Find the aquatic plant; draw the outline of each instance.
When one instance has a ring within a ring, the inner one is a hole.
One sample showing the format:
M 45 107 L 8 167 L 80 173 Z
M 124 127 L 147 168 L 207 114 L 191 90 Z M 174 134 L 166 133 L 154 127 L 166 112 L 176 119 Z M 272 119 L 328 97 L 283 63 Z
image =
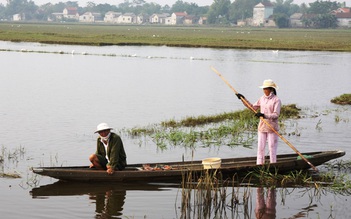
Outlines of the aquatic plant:
M 180 207 L 175 209 L 180 209 L 180 218 L 227 218 L 230 214 L 233 218 L 244 215 L 244 218 L 251 218 L 252 206 L 252 188 L 266 188 L 269 190 L 276 190 L 278 187 L 282 198 L 282 203 L 284 203 L 285 196 L 290 195 L 295 188 L 305 188 L 301 192 L 302 196 L 307 195 L 312 204 L 313 200 L 318 200 L 328 192 L 339 194 L 349 195 L 351 190 L 351 181 L 343 175 L 337 176 L 331 172 L 325 173 L 316 173 L 308 171 L 292 171 L 285 174 L 281 174 L 273 173 L 264 168 L 259 168 L 243 177 L 234 174 L 231 179 L 223 179 L 221 173 L 214 169 L 210 170 L 205 170 L 201 176 L 191 174 L 183 175 L 180 191 L 181 197 Z
M 320 118 L 315 127 L 316 130 L 321 131 L 322 131 L 323 127 L 322 129 L 322 121 Z
M 351 160 L 344 160 L 340 159 L 342 160 L 336 160 L 329 162 L 324 165 L 329 171 L 333 171 L 342 172 L 351 173 Z
M 20 145 L 19 147 L 14 149 L 13 151 L 5 149 L 7 148 L 3 146 L 2 146 L 1 150 L 0 159 L 0 165 L 1 169 L 0 173 L 0 177 L 9 178 L 21 178 L 20 174 L 14 171 L 6 171 L 5 173 L 5 169 L 4 167 L 8 164 L 4 162 L 11 162 L 16 164 L 21 160 L 19 159 L 23 159 L 25 152 L 25 148 Z
M 351 105 L 351 94 L 343 94 L 339 96 L 332 99 L 331 102 L 336 104 L 345 105 Z
M 250 215 L 249 202 L 251 193 L 250 191 L 250 187 L 238 187 L 239 184 L 236 185 L 235 174 L 231 180 L 223 180 L 221 174 L 214 169 L 204 171 L 202 176 L 195 176 L 191 173 L 183 176 L 181 194 L 180 218 L 221 218 L 221 215 L 237 215 L 242 214 L 243 210 L 245 215 Z M 197 181 L 193 181 L 196 177 Z M 242 207 L 242 209 L 238 208 Z
M 35 174 L 32 172 L 27 172 L 27 175 L 25 180 L 22 180 L 20 184 L 18 185 L 24 189 L 33 188 L 33 187 L 37 187 L 40 183 L 41 176 L 37 175 L 39 174 Z
M 284 174 L 279 174 L 271 170 L 266 166 L 259 167 L 246 175 L 242 176 L 235 174 L 230 178 L 226 179 L 222 177 L 221 172 L 215 169 L 204 170 L 202 174 L 196 176 L 194 173 L 184 174 L 182 178 L 181 188 L 179 189 L 181 196 L 180 207 L 175 209 L 180 209 L 180 218 L 235 218 L 244 216 L 244 218 L 251 218 L 252 206 L 252 189 L 265 188 L 268 190 L 279 190 L 282 200 L 280 201 L 284 204 L 286 196 L 290 195 L 295 188 L 300 189 L 301 196 L 307 195 L 312 204 L 314 200 L 319 201 L 322 197 L 328 193 L 347 195 L 351 195 L 351 181 L 348 175 L 340 173 L 340 170 L 349 170 L 351 161 L 337 161 L 322 165 L 327 171 L 316 172 L 312 171 L 291 171 Z
M 247 109 L 237 111 L 206 116 L 202 115 L 197 117 L 187 117 L 178 121 L 171 119 L 173 120 L 164 121 L 159 124 L 150 125 L 146 127 L 138 127 L 130 129 L 124 129 L 123 131 L 133 138 L 144 136 L 149 136 L 156 145 L 161 149 L 167 148 L 167 145 L 188 147 L 203 146 L 207 147 L 212 146 L 226 145 L 231 147 L 238 146 L 250 147 L 255 139 L 257 130 L 258 118 L 254 117 L 252 112 Z M 299 118 L 299 110 L 295 104 L 283 105 L 281 115 L 283 121 L 289 118 Z M 283 126 L 282 121 L 280 126 Z

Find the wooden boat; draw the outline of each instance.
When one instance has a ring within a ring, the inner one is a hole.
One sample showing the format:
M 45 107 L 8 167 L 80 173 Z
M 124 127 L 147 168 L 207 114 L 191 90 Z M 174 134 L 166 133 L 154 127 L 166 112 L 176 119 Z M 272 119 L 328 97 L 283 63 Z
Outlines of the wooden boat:
M 233 158 L 221 159 L 221 166 L 217 169 L 205 169 L 201 161 L 167 162 L 161 163 L 139 164 L 129 164 L 124 171 L 115 171 L 114 175 L 109 175 L 103 170 L 92 169 L 87 166 L 61 167 L 37 167 L 31 169 L 34 173 L 55 178 L 60 180 L 67 181 L 103 182 L 181 182 L 182 177 L 190 173 L 195 178 L 201 176 L 207 171 L 216 171 L 216 173 L 220 173 L 223 179 L 233 177 L 235 174 L 240 175 L 244 175 L 251 171 L 256 171 L 263 168 L 267 171 L 270 171 L 280 173 L 297 170 L 308 170 L 311 166 L 308 164 L 296 154 L 283 154 L 277 156 L 277 163 L 269 164 L 269 157 L 266 157 L 267 160 L 265 165 L 256 165 L 256 157 Z M 314 166 L 318 166 L 333 159 L 341 157 L 345 155 L 345 151 L 321 151 L 319 152 L 314 152 L 302 153 L 304 157 L 308 159 Z

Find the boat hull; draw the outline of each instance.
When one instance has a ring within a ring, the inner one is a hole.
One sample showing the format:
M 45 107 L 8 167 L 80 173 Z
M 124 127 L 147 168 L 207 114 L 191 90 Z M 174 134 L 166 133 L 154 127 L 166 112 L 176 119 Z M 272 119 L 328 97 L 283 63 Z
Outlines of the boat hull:
M 182 178 L 191 174 L 191 177 L 198 178 L 208 171 L 214 172 L 221 174 L 222 179 L 231 178 L 236 175 L 244 175 L 252 171 L 256 171 L 263 168 L 267 171 L 278 173 L 282 173 L 297 170 L 306 170 L 312 167 L 307 162 L 302 159 L 296 154 L 277 155 L 277 163 L 269 164 L 269 157 L 266 157 L 268 163 L 264 165 L 256 165 L 256 157 L 233 158 L 221 159 L 221 166 L 217 169 L 204 169 L 201 161 L 170 162 L 158 163 L 152 163 L 148 164 L 152 169 L 146 170 L 142 167 L 146 164 L 132 164 L 127 166 L 125 170 L 121 171 L 117 171 L 113 174 L 109 175 L 103 170 L 92 169 L 87 166 L 65 167 L 36 167 L 31 169 L 34 173 L 55 178 L 60 180 L 67 181 L 104 182 L 181 182 Z M 316 152 L 302 153 L 314 166 L 318 166 L 333 159 L 341 157 L 345 155 L 345 151 L 324 151 L 320 152 Z M 172 167 L 169 169 L 165 169 L 159 168 L 165 166 Z

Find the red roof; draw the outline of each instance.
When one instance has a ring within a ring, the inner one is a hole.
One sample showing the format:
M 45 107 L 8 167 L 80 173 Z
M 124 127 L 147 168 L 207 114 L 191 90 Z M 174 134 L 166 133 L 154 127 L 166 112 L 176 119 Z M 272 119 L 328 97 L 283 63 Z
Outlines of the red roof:
M 75 7 L 67 7 L 69 8 L 65 8 L 67 9 L 67 13 L 70 15 L 75 15 L 77 12 L 77 8 Z
M 347 13 L 338 13 L 334 15 L 338 18 L 351 18 L 351 13 L 349 12 Z
M 175 12 L 174 14 L 177 16 L 187 16 L 187 13 L 185 12 Z
M 350 13 L 350 8 L 339 8 L 338 10 L 337 8 L 338 13 Z

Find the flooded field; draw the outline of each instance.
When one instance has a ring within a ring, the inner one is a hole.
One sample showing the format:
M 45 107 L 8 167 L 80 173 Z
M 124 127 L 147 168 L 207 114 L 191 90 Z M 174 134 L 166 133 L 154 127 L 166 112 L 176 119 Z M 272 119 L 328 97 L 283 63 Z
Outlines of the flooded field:
M 347 152 L 342 160 L 350 160 L 351 107 L 332 104 L 330 99 L 345 93 L 350 93 L 351 53 L 251 50 L 227 50 L 198 48 L 140 47 L 127 46 L 95 47 L 0 42 L 2 69 L 0 73 L 0 109 L 1 125 L 0 140 L 2 161 L 0 165 L 2 173 L 18 176 L 22 178 L 0 177 L 0 214 L 6 218 L 199 218 L 195 215 L 182 216 L 180 184 L 155 184 L 102 185 L 62 183 L 50 178 L 34 175 L 29 168 L 37 166 L 63 166 L 88 165 L 88 156 L 95 151 L 96 136 L 93 132 L 99 122 L 107 122 L 122 134 L 129 163 L 173 161 L 200 159 L 214 156 L 222 158 L 256 156 L 256 142 L 250 147 L 237 147 L 218 146 L 190 148 L 182 146 L 169 146 L 164 149 L 159 149 L 153 141 L 129 138 L 122 130 L 141 127 L 171 119 L 179 120 L 188 116 L 210 115 L 244 109 L 243 105 L 234 94 L 212 70 L 211 66 L 215 67 L 236 89 L 252 102 L 262 96 L 262 90 L 258 88 L 264 79 L 272 78 L 279 86 L 278 95 L 284 104 L 295 104 L 302 109 L 303 119 L 285 121 L 287 133 L 295 132 L 299 135 L 284 135 L 300 152 L 341 149 Z M 271 210 L 270 218 L 349 218 L 351 214 L 347 210 L 349 195 L 332 191 L 307 188 L 278 188 L 271 190 L 264 188 L 262 192 L 254 187 L 237 187 L 236 191 L 241 195 L 250 192 L 249 207 L 245 206 L 241 199 L 236 210 L 226 206 L 222 218 L 256 218 L 255 210 L 266 204 Z M 290 147 L 280 140 L 277 153 L 293 153 Z

